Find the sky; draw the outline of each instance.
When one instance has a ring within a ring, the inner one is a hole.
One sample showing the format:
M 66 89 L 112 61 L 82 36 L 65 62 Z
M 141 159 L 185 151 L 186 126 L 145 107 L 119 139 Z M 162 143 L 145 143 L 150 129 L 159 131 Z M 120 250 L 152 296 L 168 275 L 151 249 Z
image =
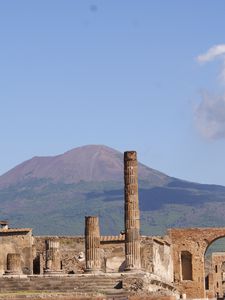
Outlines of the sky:
M 0 133 L 1 137 L 0 158 L 0 175 L 33 156 L 50 156 L 60 154 L 77 147 L 90 144 L 103 144 L 121 151 L 137 150 L 139 161 L 171 176 L 191 181 L 225 185 L 225 20 L 225 1 L 217 0 L 101 0 L 59 0 L 0 0 Z

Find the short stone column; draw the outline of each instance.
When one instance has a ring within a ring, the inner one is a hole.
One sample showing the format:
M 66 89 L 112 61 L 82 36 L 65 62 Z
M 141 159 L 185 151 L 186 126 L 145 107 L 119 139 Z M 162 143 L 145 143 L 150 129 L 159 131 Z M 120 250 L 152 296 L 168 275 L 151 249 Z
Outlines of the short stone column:
M 44 271 L 45 274 L 57 274 L 62 272 L 61 267 L 61 258 L 59 248 L 59 241 L 51 240 L 46 240 L 46 267 Z
M 125 271 L 133 271 L 141 269 L 140 248 L 140 213 L 139 209 L 138 188 L 138 179 L 137 170 L 138 166 L 137 159 L 137 153 L 134 151 L 128 151 L 124 153 L 124 186 L 125 208 L 124 216 L 125 226 Z
M 92 216 L 86 216 L 85 219 L 85 250 L 86 268 L 85 272 L 93 272 L 91 273 L 99 272 L 101 271 L 101 267 L 100 248 L 100 238 L 99 221 L 98 217 Z
M 5 271 L 5 275 L 18 275 L 22 274 L 21 261 L 21 255 L 17 253 L 8 253 L 7 256 L 7 270 Z

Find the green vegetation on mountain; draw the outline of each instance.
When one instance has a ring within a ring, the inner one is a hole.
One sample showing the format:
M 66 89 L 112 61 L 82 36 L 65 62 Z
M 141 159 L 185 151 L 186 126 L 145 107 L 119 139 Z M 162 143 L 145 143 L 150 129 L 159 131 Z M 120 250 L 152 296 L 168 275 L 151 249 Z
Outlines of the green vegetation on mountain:
M 34 158 L 16 167 L 0 177 L 0 219 L 9 219 L 11 225 L 17 227 L 32 227 L 35 234 L 45 234 L 68 235 L 83 234 L 84 226 L 84 215 L 99 215 L 102 234 L 118 234 L 123 228 L 123 155 L 117 151 L 104 146 L 87 146 L 72 150 L 63 155 L 49 158 Z M 193 227 L 224 226 L 224 220 L 225 210 L 224 206 L 225 198 L 225 187 L 221 186 L 197 184 L 176 179 L 140 164 L 139 169 L 139 194 L 141 214 L 141 230 L 143 235 L 164 234 L 169 227 Z M 74 171 L 70 166 L 74 165 Z

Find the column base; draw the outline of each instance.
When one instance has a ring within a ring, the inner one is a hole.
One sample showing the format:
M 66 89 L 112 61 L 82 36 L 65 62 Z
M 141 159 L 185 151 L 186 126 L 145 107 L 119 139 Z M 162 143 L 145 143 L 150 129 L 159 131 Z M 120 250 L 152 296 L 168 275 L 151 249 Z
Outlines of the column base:
M 101 270 L 85 269 L 84 272 L 87 274 L 93 274 L 98 275 L 103 274 L 103 271 Z
M 45 271 L 44 269 L 44 274 L 42 275 L 59 275 L 63 274 L 63 271 L 61 270 L 56 271 L 54 270 L 46 269 Z
M 141 273 L 144 271 L 142 269 L 136 268 L 130 268 L 128 267 L 124 269 L 124 272 L 135 273 Z
M 9 276 L 13 275 L 14 276 L 19 276 L 24 274 L 22 272 L 14 271 L 6 270 L 4 274 L 3 273 L 3 277 L 5 274 L 5 276 L 9 275 Z

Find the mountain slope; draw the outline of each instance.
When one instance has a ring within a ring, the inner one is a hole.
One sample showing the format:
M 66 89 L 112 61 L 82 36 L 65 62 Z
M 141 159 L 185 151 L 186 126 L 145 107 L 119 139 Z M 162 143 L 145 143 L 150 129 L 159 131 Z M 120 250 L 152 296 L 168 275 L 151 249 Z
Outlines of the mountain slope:
M 0 219 L 9 219 L 11 224 L 18 227 L 32 227 L 35 234 L 84 234 L 84 215 L 99 215 L 102 234 L 118 234 L 123 228 L 123 154 L 113 149 L 103 146 L 92 145 L 77 148 L 60 155 L 52 157 L 35 157 L 17 166 L 0 177 Z M 214 185 L 206 185 L 189 182 L 170 177 L 164 174 L 143 165 L 139 163 L 139 193 L 141 216 L 142 234 L 164 234 L 167 227 L 194 226 L 224 226 L 225 203 L 225 187 Z
M 35 157 L 17 166 L 0 177 L 0 188 L 2 188 L 22 182 L 28 181 L 31 179 L 41 179 L 43 178 L 51 180 L 53 182 L 62 182 L 68 184 L 77 183 L 80 181 L 92 182 L 111 181 L 123 182 L 123 154 L 111 148 L 100 145 L 88 145 L 71 150 L 61 155 L 50 157 Z M 142 164 L 139 164 L 139 179 L 147 181 L 153 185 L 163 185 L 171 180 L 169 176 L 147 167 Z

